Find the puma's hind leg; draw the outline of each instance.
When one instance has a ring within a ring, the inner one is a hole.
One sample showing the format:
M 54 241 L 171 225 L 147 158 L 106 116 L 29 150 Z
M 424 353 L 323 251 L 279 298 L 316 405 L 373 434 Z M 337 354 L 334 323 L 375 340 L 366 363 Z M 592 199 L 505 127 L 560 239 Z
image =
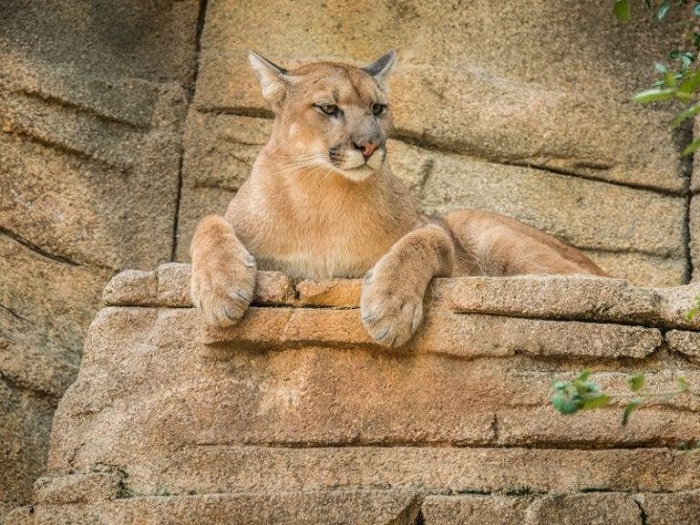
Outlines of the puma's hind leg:
M 510 218 L 486 212 L 470 210 L 461 210 L 450 213 L 444 217 L 444 222 L 454 236 L 457 246 L 455 274 L 477 274 L 495 276 L 501 276 L 527 274 L 588 274 L 606 276 L 605 272 L 580 251 L 563 243 L 554 237 L 537 229 Z
M 410 338 L 421 323 L 423 316 L 423 301 L 426 289 L 432 278 L 438 276 L 448 276 L 452 273 L 453 259 L 453 244 L 448 232 L 438 226 L 430 224 L 410 232 L 397 241 L 366 275 L 363 282 L 361 301 L 362 322 L 375 341 L 388 346 L 400 346 Z
M 232 325 L 243 315 L 253 297 L 256 279 L 256 262 L 237 237 L 231 224 L 221 216 L 210 215 L 201 220 L 196 229 L 190 248 L 192 262 L 191 285 L 191 294 L 193 302 L 202 312 L 208 324 L 222 326 Z

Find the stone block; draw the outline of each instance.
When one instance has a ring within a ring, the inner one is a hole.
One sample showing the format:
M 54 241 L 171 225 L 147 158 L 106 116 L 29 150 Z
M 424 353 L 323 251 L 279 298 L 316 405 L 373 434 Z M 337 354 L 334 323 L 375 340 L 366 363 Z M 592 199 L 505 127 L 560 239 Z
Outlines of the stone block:
M 415 494 L 392 491 L 350 491 L 336 490 L 317 493 L 235 494 L 217 494 L 171 497 L 136 497 L 109 502 L 59 507 L 41 506 L 37 508 L 33 523 L 37 525 L 58 525 L 100 523 L 107 525 L 135 525 L 141 523 L 160 525 L 183 523 L 195 525 L 266 525 L 276 523 L 288 523 L 314 525 L 339 525 L 350 523 L 361 525 L 413 525 L 419 510 L 419 503 Z
M 700 193 L 695 195 L 691 197 L 688 214 L 689 232 L 690 239 L 689 244 L 690 256 L 690 260 L 693 269 L 692 276 L 692 282 L 700 282 Z
M 426 498 L 421 508 L 425 525 L 482 525 L 486 524 L 519 525 L 526 523 L 526 511 L 533 498 L 525 496 L 521 497 L 494 495 L 430 496 Z
M 151 465 L 149 469 L 140 464 L 129 468 L 128 487 L 135 492 L 150 493 L 160 489 L 175 494 L 223 492 L 288 491 L 319 491 L 337 488 L 356 489 L 369 486 L 421 491 L 426 494 L 466 494 L 470 493 L 533 494 L 555 492 L 674 492 L 700 489 L 700 484 L 695 473 L 700 465 L 698 454 L 655 448 L 597 450 L 505 447 L 506 448 L 402 446 L 330 447 L 269 447 L 213 445 L 191 445 L 175 450 L 164 464 Z
M 646 523 L 649 525 L 692 525 L 696 523 L 699 515 L 700 517 L 700 492 L 696 491 L 690 491 L 673 494 L 643 494 L 637 497 L 646 514 Z
M 626 494 L 606 493 L 592 494 L 564 494 L 544 497 L 535 499 L 527 514 L 526 523 L 531 523 L 539 525 L 562 523 L 573 525 L 608 524 L 623 525 L 639 525 L 643 518 L 642 512 L 631 496 Z

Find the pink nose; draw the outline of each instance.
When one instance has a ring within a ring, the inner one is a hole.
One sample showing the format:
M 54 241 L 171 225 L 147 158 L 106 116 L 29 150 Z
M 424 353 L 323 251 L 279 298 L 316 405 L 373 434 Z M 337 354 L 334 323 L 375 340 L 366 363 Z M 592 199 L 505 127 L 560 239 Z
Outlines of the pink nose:
M 369 142 L 365 142 L 358 145 L 358 146 L 362 153 L 365 158 L 369 158 L 379 146 L 375 143 Z

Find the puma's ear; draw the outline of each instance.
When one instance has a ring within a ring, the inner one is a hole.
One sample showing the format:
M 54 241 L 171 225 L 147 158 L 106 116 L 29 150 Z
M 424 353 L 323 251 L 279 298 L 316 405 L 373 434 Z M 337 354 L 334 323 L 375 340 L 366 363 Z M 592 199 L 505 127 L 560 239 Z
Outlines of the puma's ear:
M 263 98 L 274 108 L 283 101 L 290 81 L 287 70 L 271 62 L 257 53 L 250 51 L 248 56 L 249 60 L 261 87 Z
M 389 74 L 393 68 L 396 62 L 397 53 L 393 49 L 370 64 L 361 68 L 376 79 L 379 84 L 384 85 Z

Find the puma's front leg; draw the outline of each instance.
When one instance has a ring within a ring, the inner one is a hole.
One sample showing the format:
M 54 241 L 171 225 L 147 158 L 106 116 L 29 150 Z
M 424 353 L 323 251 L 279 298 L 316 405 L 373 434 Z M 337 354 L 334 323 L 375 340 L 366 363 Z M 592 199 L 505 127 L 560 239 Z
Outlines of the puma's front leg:
M 228 326 L 233 324 L 241 318 L 253 298 L 256 276 L 256 262 L 237 237 L 230 223 L 223 217 L 212 215 L 204 218 L 197 226 L 190 248 L 192 262 L 191 285 L 191 294 L 193 302 L 202 312 L 209 325 Z
M 447 276 L 451 274 L 453 263 L 453 245 L 449 234 L 439 226 L 430 224 L 408 233 L 392 246 L 389 252 L 383 256 L 367 274 L 364 279 L 361 298 L 361 310 L 363 324 L 375 340 L 387 346 L 398 346 L 408 341 L 420 324 L 423 316 L 423 300 L 426 289 L 432 278 L 436 276 Z

